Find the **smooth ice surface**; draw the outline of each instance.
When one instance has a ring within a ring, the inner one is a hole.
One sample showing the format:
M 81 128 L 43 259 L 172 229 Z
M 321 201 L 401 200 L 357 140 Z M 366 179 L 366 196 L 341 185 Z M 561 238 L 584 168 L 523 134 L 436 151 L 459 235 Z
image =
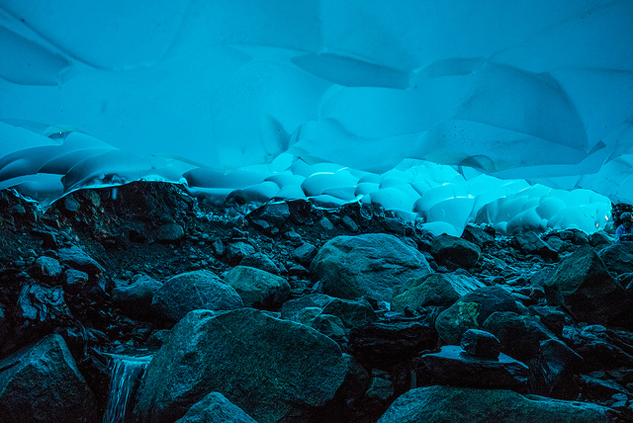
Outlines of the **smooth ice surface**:
M 466 220 L 488 220 L 502 230 L 572 226 L 594 229 L 603 227 L 607 199 L 552 190 L 589 189 L 616 201 L 633 202 L 633 2 L 629 0 L 493 0 L 482 2 L 447 0 L 442 2 L 357 0 L 344 1 L 245 0 L 133 1 L 114 0 L 102 3 L 68 0 L 35 2 L 0 0 L 0 188 L 12 188 L 46 205 L 68 192 L 88 186 L 114 185 L 140 179 L 175 181 L 222 201 L 237 191 L 248 201 L 307 198 L 326 207 L 352 201 L 378 204 L 407 218 L 422 218 L 430 230 L 460 233 Z M 527 179 L 534 187 L 513 180 Z M 451 165 L 455 170 L 431 164 Z

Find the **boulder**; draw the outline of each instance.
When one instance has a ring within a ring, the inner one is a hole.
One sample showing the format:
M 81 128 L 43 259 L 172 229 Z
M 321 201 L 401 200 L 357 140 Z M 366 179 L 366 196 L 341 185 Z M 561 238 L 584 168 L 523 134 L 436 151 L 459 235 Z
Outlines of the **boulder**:
M 433 238 L 431 245 L 431 254 L 439 263 L 446 264 L 452 267 L 456 266 L 468 269 L 474 267 L 480 258 L 481 250 L 477 245 L 464 239 L 445 234 L 443 234 Z
M 581 356 L 577 354 L 561 341 L 553 339 L 549 339 L 541 342 L 538 355 L 535 360 L 530 363 L 530 374 L 529 379 L 530 387 L 530 391 L 536 394 L 559 399 L 571 400 L 577 398 L 579 392 L 579 388 L 574 375 L 578 368 L 582 360 Z
M 487 232 L 480 227 L 468 224 L 464 230 L 461 237 L 466 240 L 480 247 L 480 248 L 486 245 L 494 242 L 494 236 Z
M 281 318 L 302 323 L 302 317 L 305 313 L 304 310 L 309 309 L 318 309 L 319 313 L 327 304 L 331 302 L 334 298 L 324 294 L 313 293 L 315 294 L 310 294 L 297 299 L 290 300 L 284 303 L 281 309 Z
M 332 296 L 349 299 L 355 299 L 366 296 L 379 300 L 391 301 L 395 288 L 400 286 L 410 278 L 422 276 L 432 272 L 422 253 L 410 246 L 405 244 L 394 236 L 385 234 L 365 234 L 357 236 L 339 236 L 332 239 L 323 246 L 313 260 L 310 267 L 312 280 L 321 282 L 324 293 Z
M 312 243 L 305 242 L 291 252 L 291 257 L 300 264 L 308 267 L 312 260 L 316 255 L 318 251 L 316 247 Z
M 96 403 L 93 394 L 87 385 L 62 337 L 58 335 L 49 335 L 33 345 L 25 348 L 0 361 L 0 421 L 4 423 L 45 422 L 96 422 Z
M 43 256 L 39 256 L 35 261 L 32 268 L 32 273 L 35 277 L 39 278 L 44 281 L 51 282 L 55 281 L 61 274 L 63 269 L 59 261 L 53 257 Z
M 558 257 L 558 251 L 540 238 L 532 231 L 527 231 L 516 234 L 513 238 L 513 242 L 524 254 L 538 255 L 545 258 L 549 258 L 555 261 Z
M 16 311 L 16 321 L 26 326 L 44 327 L 58 325 L 63 326 L 64 323 L 72 320 L 69 309 L 64 298 L 64 292 L 61 286 L 51 287 L 46 287 L 35 284 L 25 284 L 22 288 L 19 296 Z
M 589 241 L 591 246 L 598 247 L 602 247 L 607 246 L 613 243 L 613 238 L 611 237 L 605 232 L 601 230 L 593 233 L 589 237 Z
M 73 268 L 84 272 L 88 274 L 92 280 L 96 280 L 100 278 L 104 270 L 102 266 L 91 257 L 83 250 L 77 246 L 71 245 L 70 247 L 60 248 L 58 252 L 59 261 Z
M 157 291 L 161 288 L 163 284 L 149 276 L 140 274 L 134 277 L 129 285 L 117 284 L 112 291 L 112 300 L 115 305 L 125 311 L 128 315 L 144 318 L 151 316 L 150 310 L 153 298 Z
M 486 423 L 493 422 L 516 423 L 605 423 L 613 421 L 612 411 L 605 407 L 588 403 L 554 400 L 542 397 L 527 397 L 509 390 L 496 390 L 441 386 L 431 386 L 411 390 L 399 396 L 377 423 L 415 423 L 424 422 L 428 423 L 453 422 Z
M 492 334 L 485 331 L 474 329 L 468 329 L 463 335 L 460 344 L 461 348 L 467 353 L 474 357 L 488 359 L 498 359 L 501 349 L 501 342 Z
M 234 288 L 224 282 L 212 272 L 204 270 L 199 270 L 178 275 L 165 282 L 162 287 L 157 290 L 153 298 L 152 307 L 157 314 L 166 319 L 176 322 L 183 318 L 190 311 L 199 309 L 218 310 L 230 310 L 243 307 L 243 301 Z
M 271 259 L 266 255 L 260 252 L 257 252 L 246 256 L 240 261 L 239 266 L 245 266 L 259 269 L 275 275 L 279 276 L 281 273 L 279 269 Z
M 220 393 L 216 392 L 211 392 L 198 402 L 191 407 L 184 416 L 176 421 L 176 423 L 258 423 L 238 407 L 233 404 Z
M 267 222 L 271 226 L 281 228 L 290 216 L 290 212 L 288 204 L 284 201 L 279 203 L 272 203 L 263 205 L 247 214 L 246 216 L 248 220 L 252 222 L 254 221 L 261 220 Z
M 340 318 L 346 328 L 351 328 L 360 326 L 364 326 L 372 322 L 376 321 L 378 317 L 369 302 L 363 299 L 356 301 L 337 298 L 332 298 L 332 300 L 325 305 L 323 307 L 322 313 L 336 316 Z
M 556 336 L 539 321 L 534 317 L 526 315 L 520 315 L 514 312 L 495 312 L 486 319 L 483 325 L 483 329 L 495 335 L 500 341 L 502 346 L 501 351 L 510 356 L 526 363 L 537 356 L 539 352 L 541 342 L 547 340 L 556 339 Z
M 473 356 L 464 351 L 460 346 L 447 345 L 442 347 L 439 352 L 426 354 L 417 359 L 415 363 L 417 379 L 427 384 L 434 384 L 483 388 L 504 388 L 518 390 L 525 390 L 527 386 L 528 366 L 502 353 L 495 359 L 487 359 Z
M 392 309 L 395 311 L 402 311 L 407 307 L 415 309 L 423 308 L 430 305 L 448 307 L 457 301 L 461 296 L 473 291 L 478 288 L 484 287 L 483 283 L 470 276 L 457 273 L 433 273 L 408 280 L 399 292 L 392 300 Z
M 591 247 L 586 246 L 578 249 L 570 256 L 565 259 L 557 266 L 556 270 L 544 286 L 547 299 L 550 304 L 563 306 L 573 317 L 580 321 L 591 323 L 630 327 L 632 321 L 630 313 L 631 301 L 626 291 L 611 275 L 598 255 Z
M 216 315 L 203 309 L 191 312 L 174 327 L 170 336 L 154 357 L 147 369 L 143 387 L 135 411 L 139 421 L 157 423 L 175 421 L 183 416 L 191 406 L 211 392 L 221 392 L 226 398 L 260 423 L 276 422 L 292 415 L 297 416 L 326 404 L 334 395 L 345 379 L 349 366 L 348 359 L 334 341 L 307 326 L 275 318 L 255 309 L 240 309 Z
M 454 345 L 459 345 L 464 332 L 469 329 L 481 329 L 486 319 L 493 313 L 499 311 L 508 311 L 519 312 L 518 308 L 513 298 L 505 289 L 493 286 L 478 289 L 462 297 L 450 307 L 439 314 L 435 322 L 435 326 L 440 336 L 446 343 Z
M 620 242 L 603 248 L 599 253 L 599 255 L 606 267 L 611 273 L 618 274 L 624 274 L 633 272 L 633 242 Z
M 234 288 L 241 298 L 245 306 L 263 309 L 273 310 L 277 309 L 289 298 L 291 289 L 290 284 L 283 278 L 259 269 L 240 265 L 234 268 L 226 274 L 224 281 L 229 285 Z
M 355 357 L 364 365 L 369 368 L 379 368 L 388 370 L 395 364 L 409 361 L 422 351 L 436 348 L 438 336 L 431 322 L 405 320 L 390 322 L 379 321 L 360 327 L 351 330 L 349 336 L 349 347 Z
M 167 223 L 161 226 L 160 227 L 156 235 L 156 240 L 160 242 L 169 243 L 174 243 L 181 240 L 185 234 L 184 230 L 182 226 L 176 223 L 172 222 L 173 223 Z
M 600 325 L 592 325 L 582 328 L 572 325 L 568 325 L 564 327 L 561 336 L 565 343 L 583 358 L 582 365 L 582 370 L 586 372 L 598 370 L 606 370 L 624 367 L 633 368 L 633 345 L 620 337 L 614 332 Z
M 243 258 L 256 252 L 255 248 L 247 242 L 241 241 L 231 242 L 226 249 L 226 255 L 229 262 L 232 266 L 240 264 Z

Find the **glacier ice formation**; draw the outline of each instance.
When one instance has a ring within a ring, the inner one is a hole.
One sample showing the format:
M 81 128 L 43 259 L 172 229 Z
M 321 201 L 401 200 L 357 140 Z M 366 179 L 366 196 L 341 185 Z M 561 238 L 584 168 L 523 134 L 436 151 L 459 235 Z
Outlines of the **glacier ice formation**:
M 11 188 L 45 205 L 73 190 L 91 186 L 116 185 L 139 179 L 177 181 L 221 201 L 234 191 L 253 201 L 306 198 L 326 207 L 353 201 L 378 204 L 407 218 L 421 218 L 427 230 L 459 234 L 468 220 L 487 220 L 508 233 L 523 228 L 577 227 L 590 231 L 604 226 L 610 200 L 633 202 L 633 2 L 629 0 L 489 1 L 448 0 L 440 2 L 367 0 L 331 1 L 261 0 L 113 1 L 97 3 L 78 0 L 52 0 L 42 3 L 0 0 L 0 188 Z

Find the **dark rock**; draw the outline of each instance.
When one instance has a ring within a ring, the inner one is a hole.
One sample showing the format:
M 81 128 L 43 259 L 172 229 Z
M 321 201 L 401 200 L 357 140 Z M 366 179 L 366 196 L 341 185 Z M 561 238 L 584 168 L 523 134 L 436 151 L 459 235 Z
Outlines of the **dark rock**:
M 386 372 L 374 369 L 372 372 L 370 385 L 365 395 L 368 399 L 375 399 L 386 403 L 394 394 L 394 388 L 393 384 L 389 379 L 389 374 Z
M 328 218 L 324 216 L 317 223 L 317 224 L 321 230 L 323 230 L 327 232 L 331 231 L 335 228 L 333 224 Z
M 275 275 L 279 276 L 281 273 L 279 269 L 271 259 L 266 255 L 260 252 L 256 252 L 256 253 L 245 256 L 240 262 L 239 266 L 245 266 L 259 269 Z
M 283 233 L 283 238 L 287 240 L 292 244 L 295 245 L 299 245 L 302 241 L 302 236 L 292 229 Z
M 64 199 L 64 207 L 66 211 L 71 212 L 73 213 L 78 211 L 80 206 L 80 203 L 71 195 L 66 196 Z
M 350 349 L 361 363 L 371 368 L 379 368 L 388 370 L 396 364 L 409 361 L 422 351 L 435 348 L 438 340 L 437 333 L 430 323 L 414 321 L 384 322 L 380 321 L 364 326 L 355 328 L 350 331 L 349 340 Z
M 162 287 L 162 283 L 146 275 L 136 275 L 129 285 L 116 284 L 112 292 L 112 299 L 115 305 L 119 307 L 129 315 L 141 318 L 148 318 L 151 314 L 150 310 L 153 298 L 157 291 Z
M 241 298 L 245 306 L 273 310 L 279 308 L 285 301 L 289 299 L 291 288 L 289 283 L 283 278 L 259 269 L 240 265 L 234 268 L 226 274 L 224 281 L 229 285 L 234 288 Z
M 324 293 L 337 297 L 351 299 L 367 296 L 380 300 L 390 301 L 393 295 L 393 290 L 404 283 L 408 279 L 415 276 L 422 276 L 431 272 L 430 268 L 423 255 L 418 251 L 403 243 L 394 236 L 385 234 L 367 234 L 352 237 L 346 236 L 339 236 L 329 241 L 321 248 L 311 264 L 311 275 L 314 281 L 322 283 Z
M 464 332 L 469 329 L 481 329 L 486 319 L 493 313 L 499 311 L 508 311 L 519 312 L 518 308 L 512 296 L 505 289 L 498 287 L 484 287 L 465 295 L 450 307 L 439 314 L 435 322 L 435 326 L 440 336 L 447 344 L 458 345 L 460 342 Z
M 18 352 L 0 361 L 0 419 L 3 423 L 46 422 L 56 423 L 61 422 L 96 422 L 96 406 L 95 399 L 79 370 L 62 337 L 58 335 L 49 335 L 37 343 Z
M 575 326 L 569 325 L 564 328 L 562 337 L 566 344 L 583 358 L 582 365 L 582 369 L 587 372 L 599 370 L 613 369 L 623 367 L 633 367 L 633 347 L 629 345 L 618 337 L 615 333 L 600 325 L 587 326 L 581 329 Z
M 64 326 L 64 323 L 71 320 L 70 312 L 64 298 L 64 292 L 62 287 L 45 287 L 34 284 L 27 284 L 22 287 L 18 300 L 16 311 L 16 320 L 25 326 L 35 326 L 39 327 L 44 324 L 52 326 L 57 325 Z
M 377 320 L 378 318 L 372 306 L 365 299 L 357 300 L 349 300 L 336 298 L 332 298 L 332 300 L 322 307 L 322 313 L 327 314 L 334 315 L 340 318 L 346 328 L 350 328 L 367 325 Z
M 442 347 L 439 352 L 422 355 L 416 362 L 417 380 L 422 380 L 426 383 L 445 385 L 484 388 L 507 388 L 517 390 L 525 390 L 527 386 L 528 366 L 502 353 L 496 359 L 488 359 L 472 356 L 457 346 L 448 345 Z
M 168 320 L 176 322 L 183 318 L 190 311 L 199 309 L 218 310 L 230 310 L 243 307 L 243 301 L 233 287 L 223 282 L 213 272 L 201 270 L 180 274 L 168 280 L 156 292 L 153 297 L 152 308 L 162 317 Z
M 483 325 L 483 329 L 493 334 L 501 341 L 502 346 L 501 351 L 510 356 L 526 363 L 530 360 L 536 357 L 539 351 L 541 341 L 556 339 L 555 335 L 548 330 L 545 326 L 532 316 L 520 315 L 514 312 L 495 312 L 486 319 Z
M 620 242 L 612 245 L 608 246 L 600 251 L 599 255 L 606 267 L 611 273 L 618 274 L 625 274 L 633 271 L 633 243 L 629 242 Z
M 74 245 L 70 247 L 58 249 L 58 257 L 61 262 L 75 269 L 85 272 L 94 280 L 100 278 L 104 270 L 102 266 L 80 248 Z
M 69 293 L 77 293 L 81 291 L 87 284 L 89 280 L 89 276 L 87 273 L 74 269 L 67 269 L 65 272 L 65 282 L 64 286 Z
M 468 224 L 464 230 L 461 237 L 466 240 L 480 247 L 481 248 L 493 242 L 495 237 L 488 233 L 478 226 L 475 226 Z
M 408 307 L 415 309 L 423 308 L 430 305 L 448 307 L 457 301 L 461 296 L 485 286 L 480 282 L 471 276 L 458 273 L 434 273 L 409 279 L 392 300 L 392 309 L 396 311 L 401 311 Z
M 156 236 L 156 240 L 160 242 L 164 242 L 168 243 L 180 241 L 184 236 L 184 230 L 180 224 L 174 223 L 167 223 L 160 227 Z
M 164 330 L 159 330 L 151 334 L 147 341 L 146 346 L 149 348 L 160 348 L 166 341 L 170 335 L 171 331 L 166 329 L 162 329 Z
M 501 344 L 498 338 L 497 338 L 492 334 L 485 331 L 474 329 L 469 329 L 463 334 L 460 345 L 463 350 L 474 357 L 489 359 L 494 359 L 498 358 L 501 350 Z
M 620 394 L 631 395 L 624 388 L 614 381 L 610 380 L 605 380 L 593 377 L 589 375 L 580 375 L 579 382 L 583 393 L 589 398 L 596 400 L 605 401 L 611 399 L 613 395 Z
M 613 243 L 613 239 L 604 231 L 598 231 L 590 234 L 589 239 L 590 245 L 594 247 L 602 247 L 607 246 Z
M 233 242 L 228 245 L 227 252 L 227 258 L 229 262 L 232 266 L 238 265 L 244 257 L 254 254 L 256 251 L 254 247 L 250 244 L 246 242 L 238 241 L 240 242 Z
M 381 223 L 385 231 L 401 235 L 405 235 L 407 231 L 407 227 L 403 221 L 399 219 L 395 218 L 385 218 Z
M 324 335 L 336 341 L 341 340 L 345 337 L 345 326 L 342 320 L 337 316 L 329 314 L 320 313 L 308 322 L 308 325 L 312 327 Z
M 359 230 L 358 226 L 354 220 L 349 216 L 346 215 L 341 218 L 341 224 L 344 228 L 348 229 L 351 232 L 356 232 Z
M 581 247 L 559 264 L 555 272 L 544 286 L 548 301 L 554 305 L 562 305 L 576 320 L 592 323 L 630 327 L 633 321 L 630 314 L 631 301 L 626 291 L 611 275 L 600 258 L 591 247 Z
M 299 263 L 305 266 L 309 266 L 312 260 L 316 255 L 318 251 L 316 247 L 310 243 L 304 242 L 302 245 L 295 249 L 291 253 L 291 257 Z
M 550 339 L 541 342 L 539 352 L 535 361 L 531 362 L 530 367 L 530 391 L 539 395 L 560 399 L 571 400 L 577 398 L 579 391 L 574 375 L 580 365 L 582 358 L 562 342 L 554 339 Z
M 297 322 L 302 322 L 302 318 L 305 309 L 318 309 L 319 313 L 327 304 L 331 302 L 334 298 L 324 294 L 310 294 L 300 298 L 287 301 L 283 304 L 281 311 L 281 318 Z
M 332 399 L 344 380 L 349 368 L 348 360 L 334 341 L 311 328 L 291 322 L 274 318 L 254 309 L 240 309 L 216 315 L 204 310 L 191 312 L 174 327 L 168 340 L 154 357 L 148 368 L 135 412 L 140 422 L 172 422 L 183 416 L 192 405 L 199 401 L 210 392 L 222 392 L 225 397 L 259 422 L 276 422 L 292 415 L 298 418 L 302 413 L 323 405 Z
M 548 243 L 539 238 L 533 231 L 527 231 L 516 234 L 513 238 L 513 241 L 518 248 L 526 254 L 537 255 L 554 260 L 558 259 L 558 251 L 549 246 Z
M 477 245 L 463 239 L 444 234 L 433 238 L 431 246 L 431 253 L 438 263 L 453 265 L 464 268 L 471 268 L 475 266 L 479 259 L 481 254 L 481 250 Z
M 45 256 L 40 256 L 35 260 L 32 271 L 35 277 L 39 277 L 44 281 L 54 281 L 60 276 L 62 272 L 62 268 L 60 262 L 56 259 L 51 257 Z
M 613 421 L 613 414 L 608 408 L 597 405 L 572 401 L 553 400 L 541 397 L 527 397 L 509 390 L 496 390 L 441 386 L 432 386 L 410 390 L 398 398 L 377 423 L 403 423 L 478 422 L 531 423 L 553 422 L 566 423 L 605 423 Z
M 272 203 L 263 205 L 249 213 L 246 217 L 252 224 L 254 220 L 262 220 L 269 223 L 272 227 L 281 228 L 290 217 L 290 212 L 288 204 L 285 201 L 280 203 Z
M 258 423 L 249 416 L 241 409 L 232 403 L 220 393 L 216 392 L 211 392 L 198 402 L 191 407 L 184 416 L 176 421 L 176 423 Z
M 580 230 L 572 228 L 573 229 L 566 229 L 562 230 L 557 233 L 560 238 L 565 241 L 568 241 L 576 245 L 584 245 L 589 244 L 589 240 L 587 234 Z

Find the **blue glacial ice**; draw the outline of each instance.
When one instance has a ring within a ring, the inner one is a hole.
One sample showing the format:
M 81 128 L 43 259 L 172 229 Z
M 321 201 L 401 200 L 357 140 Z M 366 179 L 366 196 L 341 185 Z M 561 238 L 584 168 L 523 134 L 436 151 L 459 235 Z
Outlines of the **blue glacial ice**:
M 377 204 L 407 219 L 420 219 L 428 230 L 460 234 L 467 221 L 489 222 L 502 231 L 575 227 L 590 231 L 605 227 L 610 201 L 633 202 L 633 4 L 630 0 L 486 1 L 449 0 L 440 2 L 364 0 L 299 2 L 290 0 L 250 1 L 244 0 L 134 1 L 86 2 L 78 0 L 50 0 L 44 4 L 12 0 L 0 1 L 0 188 L 11 188 L 45 206 L 75 189 L 122 184 L 136 180 L 161 180 L 183 183 L 192 191 L 221 202 L 234 193 L 254 202 L 306 198 L 323 207 L 354 201 Z

